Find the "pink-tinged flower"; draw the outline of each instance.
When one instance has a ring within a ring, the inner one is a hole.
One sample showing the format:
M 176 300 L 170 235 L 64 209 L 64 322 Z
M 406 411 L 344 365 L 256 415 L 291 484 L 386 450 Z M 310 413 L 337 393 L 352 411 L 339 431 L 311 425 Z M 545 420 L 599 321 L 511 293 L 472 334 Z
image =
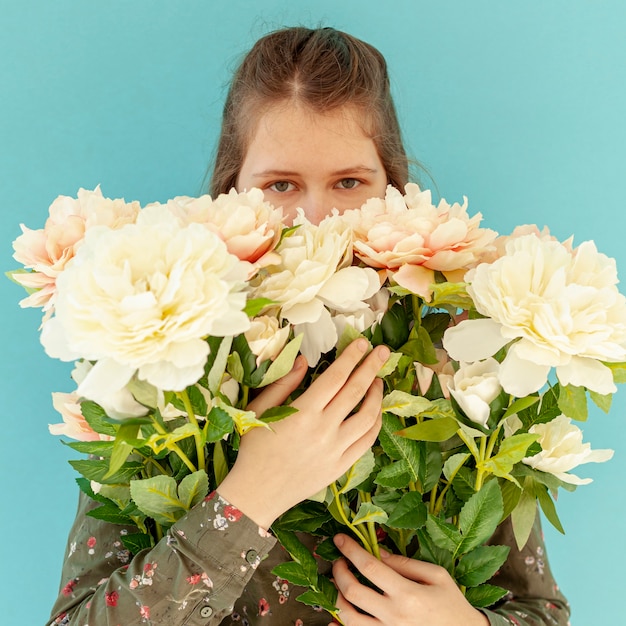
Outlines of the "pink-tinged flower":
M 106 592 L 105 594 L 105 598 L 106 606 L 116 607 L 118 602 L 119 597 L 119 593 L 116 591 L 112 591 L 110 592 Z
M 14 258 L 25 266 L 31 272 L 11 274 L 14 280 L 30 290 L 36 291 L 19 303 L 23 307 L 43 307 L 45 315 L 44 321 L 53 313 L 56 294 L 56 280 L 71 260 L 82 243 L 86 231 L 95 226 L 105 226 L 112 229 L 117 229 L 128 223 L 134 223 L 140 209 L 139 202 L 126 203 L 122 198 L 113 200 L 103 197 L 99 187 L 92 191 L 80 189 L 76 199 L 60 195 L 49 208 L 49 216 L 43 229 L 33 230 L 21 225 L 22 233 L 13 243 Z
M 254 275 L 259 268 L 279 262 L 280 258 L 274 251 L 280 239 L 284 217 L 282 207 L 276 208 L 270 203 L 264 200 L 263 192 L 259 189 L 254 188 L 249 191 L 239 192 L 232 188 L 228 194 L 221 194 L 214 200 L 208 195 L 195 198 L 181 196 L 174 199 L 168 203 L 168 207 L 184 224 L 201 223 L 214 232 L 225 242 L 230 253 L 249 264 L 249 276 Z
M 431 386 L 433 377 L 436 373 L 443 395 L 448 400 L 450 396 L 449 388 L 455 373 L 454 368 L 445 350 L 441 349 L 436 349 L 436 355 L 438 359 L 438 363 L 427 366 L 418 362 L 414 362 L 415 369 L 420 391 L 422 395 L 426 393 Z
M 389 185 L 384 199 L 372 198 L 360 208 L 344 212 L 343 217 L 350 225 L 354 233 L 354 255 L 370 266 L 387 270 L 395 282 L 416 294 L 429 298 L 436 271 L 442 272 L 448 281 L 455 282 L 461 280 L 467 270 L 477 265 L 483 255 L 493 250 L 492 244 L 497 234 L 492 230 L 478 228 L 482 217 L 479 213 L 470 218 L 467 212 L 467 199 L 462 206 L 457 203 L 450 205 L 443 199 L 436 207 L 432 203 L 430 190 L 422 191 L 417 185 L 410 183 L 405 188 L 405 195 Z
M 268 615 L 270 611 L 270 607 L 269 603 L 265 598 L 261 598 L 258 603 L 258 615 L 262 617 Z
M 93 430 L 82 415 L 80 404 L 79 402 L 80 398 L 76 392 L 69 393 L 53 392 L 52 397 L 53 407 L 60 413 L 63 419 L 63 423 L 53 424 L 49 424 L 49 430 L 52 435 L 64 435 L 78 441 L 96 441 L 100 440 L 100 435 Z

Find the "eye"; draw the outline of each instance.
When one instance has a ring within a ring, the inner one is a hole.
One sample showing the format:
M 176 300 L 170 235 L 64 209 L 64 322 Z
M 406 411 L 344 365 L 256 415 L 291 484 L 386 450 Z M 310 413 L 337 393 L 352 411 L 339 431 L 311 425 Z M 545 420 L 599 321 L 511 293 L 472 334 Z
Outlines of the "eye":
M 287 181 L 277 181 L 268 186 L 271 190 L 279 193 L 283 193 L 294 190 L 295 186 L 291 183 Z
M 360 181 L 354 178 L 344 178 L 339 181 L 336 186 L 341 189 L 354 189 L 362 183 Z

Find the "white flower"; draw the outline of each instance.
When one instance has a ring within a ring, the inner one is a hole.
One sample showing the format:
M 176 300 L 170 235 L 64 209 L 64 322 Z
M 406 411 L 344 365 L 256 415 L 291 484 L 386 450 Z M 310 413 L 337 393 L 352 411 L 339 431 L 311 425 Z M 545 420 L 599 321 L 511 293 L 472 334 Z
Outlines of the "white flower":
M 304 333 L 301 351 L 312 366 L 317 363 L 321 354 L 335 347 L 338 337 L 329 309 L 338 313 L 351 314 L 367 309 L 368 305 L 364 302 L 380 289 L 379 277 L 374 270 L 349 266 L 352 260 L 351 247 L 351 232 L 336 214 L 327 217 L 317 227 L 309 222 L 300 209 L 299 216 L 294 222 L 300 226 L 293 234 L 284 238 L 278 250 L 282 260 L 280 264 L 267 269 L 267 274 L 260 274 L 253 297 L 266 297 L 280 304 L 280 319 L 285 319 L 294 325 L 295 334 Z
M 592 241 L 585 242 L 571 252 L 568 245 L 530 234 L 507 241 L 506 254 L 491 264 L 482 264 L 467 274 L 468 290 L 478 311 L 489 319 L 467 320 L 447 330 L 444 336 L 444 346 L 454 360 L 475 361 L 492 355 L 505 345 L 513 341 L 500 368 L 500 380 L 504 389 L 517 397 L 523 397 L 540 389 L 546 382 L 551 368 L 555 366 L 558 379 L 564 385 L 582 386 L 602 394 L 616 392 L 611 370 L 601 362 L 618 362 L 626 360 L 626 299 L 616 288 L 617 278 L 615 261 L 598 252 Z
M 547 423 L 535 425 L 530 428 L 528 432 L 539 435 L 538 441 L 542 448 L 541 452 L 534 456 L 524 458 L 523 462 L 535 469 L 552 474 L 564 482 L 579 485 L 591 483 L 593 479 L 582 479 L 568 472 L 579 465 L 591 462 L 604 462 L 612 458 L 614 451 L 610 449 L 591 450 L 589 443 L 582 443 L 583 433 L 579 428 L 571 423 L 571 419 L 562 415 Z
M 495 359 L 489 358 L 482 361 L 461 365 L 448 386 L 449 392 L 469 419 L 486 428 L 490 413 L 490 403 L 498 396 L 502 389 L 498 379 L 499 364 Z
M 176 219 L 165 207 L 157 205 L 143 210 L 135 223 L 114 231 L 104 228 L 95 228 L 89 231 L 73 262 L 57 280 L 58 296 L 55 316 L 44 325 L 41 340 L 49 355 L 64 360 L 80 357 L 97 362 L 77 390 L 85 397 L 95 399 L 123 389 L 134 374 L 161 389 L 178 391 L 197 381 L 203 373 L 209 349 L 204 338 L 209 335 L 220 336 L 239 334 L 249 328 L 249 320 L 243 311 L 246 295 L 243 289 L 246 269 L 236 257 L 228 253 L 224 244 L 215 234 L 197 223 L 182 228 Z
M 289 337 L 290 327 L 291 326 L 287 325 L 281 328 L 279 320 L 275 317 L 264 315 L 254 318 L 251 322 L 250 328 L 245 333 L 245 337 L 252 352 L 257 358 L 256 360 L 257 366 L 265 360 L 269 359 L 274 360 L 284 347 Z

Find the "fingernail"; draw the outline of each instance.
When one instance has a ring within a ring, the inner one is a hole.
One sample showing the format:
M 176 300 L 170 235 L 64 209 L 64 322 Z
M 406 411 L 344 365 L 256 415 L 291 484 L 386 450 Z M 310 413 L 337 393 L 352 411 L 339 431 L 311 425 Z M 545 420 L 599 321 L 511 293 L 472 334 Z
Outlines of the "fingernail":
M 390 354 L 390 349 L 386 346 L 383 345 L 379 346 L 377 350 L 377 354 L 381 361 L 385 361 L 389 358 Z
M 345 541 L 345 539 L 343 535 L 336 535 L 334 538 L 334 542 L 336 546 L 340 548 L 344 545 Z
M 368 342 L 365 338 L 361 338 L 356 341 L 357 349 L 358 347 L 359 351 L 364 352 L 367 350 L 368 346 Z

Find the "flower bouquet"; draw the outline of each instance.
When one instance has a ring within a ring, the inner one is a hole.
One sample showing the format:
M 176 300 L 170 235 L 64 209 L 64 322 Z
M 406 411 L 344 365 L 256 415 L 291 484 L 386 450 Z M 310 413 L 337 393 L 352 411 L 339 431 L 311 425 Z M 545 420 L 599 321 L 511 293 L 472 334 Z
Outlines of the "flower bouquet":
M 41 340 L 49 356 L 74 362 L 75 391 L 53 394 L 53 404 L 64 419 L 49 430 L 76 440 L 67 444 L 89 458 L 73 461 L 80 488 L 101 505 L 89 514 L 106 522 L 136 525 L 138 532 L 122 539 L 132 553 L 155 544 L 172 524 L 219 486 L 236 458 L 240 437 L 253 428 L 266 428 L 295 412 L 288 404 L 257 415 L 247 407 L 254 393 L 287 373 L 301 352 L 310 364 L 302 391 L 356 338 L 365 337 L 372 347 L 386 343 L 392 354 L 379 374 L 385 385 L 382 428 L 376 444 L 342 478 L 280 517 L 271 529 L 294 560 L 275 567 L 275 575 L 308 589 L 298 599 L 335 613 L 335 586 L 319 573 L 316 558 L 297 538 L 297 530 L 317 536 L 315 555 L 331 561 L 338 556 L 331 537 L 348 531 L 376 556 L 380 547 L 446 567 L 473 606 L 489 607 L 508 591 L 487 582 L 507 558 L 508 546 L 485 545 L 501 522 L 510 516 L 519 548 L 527 542 L 539 506 L 552 525 L 563 531 L 553 502 L 558 490 L 590 482 L 570 473 L 579 464 L 609 460 L 612 450 L 591 450 L 574 422 L 586 420 L 588 398 L 607 412 L 617 383 L 626 380 L 626 300 L 617 289 L 616 265 L 589 241 L 576 247 L 532 226 L 519 227 L 508 237 L 480 227 L 481 215 L 469 216 L 465 204 L 432 203 L 431 194 L 410 183 L 403 194 L 390 186 L 385 198 L 372 198 L 359 208 L 330 216 L 315 226 L 300 212 L 292 227 L 285 227 L 282 210 L 264 201 L 261 190 L 195 198 L 182 197 L 145 206 L 104 198 L 98 189 L 54 200 L 44 229 L 24 231 L 14 242 L 15 257 L 25 268 L 8 274 L 31 293 L 21 305 L 43 307 Z

